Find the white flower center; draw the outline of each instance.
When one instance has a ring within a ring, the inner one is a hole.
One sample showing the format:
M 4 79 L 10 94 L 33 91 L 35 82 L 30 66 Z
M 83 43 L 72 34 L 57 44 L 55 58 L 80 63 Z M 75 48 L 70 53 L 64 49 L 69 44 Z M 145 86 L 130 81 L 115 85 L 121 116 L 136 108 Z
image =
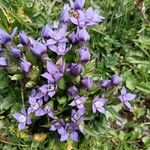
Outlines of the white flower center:
M 22 115 L 18 118 L 19 122 L 25 122 L 26 121 L 26 117 L 23 115 Z
M 39 106 L 37 103 L 33 103 L 32 106 L 33 109 L 36 110 L 40 107 Z
M 103 104 L 101 102 L 97 101 L 96 103 L 95 101 L 95 106 L 98 107 L 98 108 L 103 106 Z
M 81 100 L 77 99 L 76 102 L 77 106 L 78 105 L 82 104 Z

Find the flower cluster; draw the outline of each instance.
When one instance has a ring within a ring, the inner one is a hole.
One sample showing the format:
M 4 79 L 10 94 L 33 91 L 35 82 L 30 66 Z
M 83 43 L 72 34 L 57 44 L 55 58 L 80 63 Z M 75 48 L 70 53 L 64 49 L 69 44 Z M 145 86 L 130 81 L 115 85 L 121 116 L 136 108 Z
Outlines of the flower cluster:
M 14 44 L 13 39 L 17 31 L 15 27 L 11 35 L 2 29 L 0 29 L 0 68 L 8 68 L 11 63 L 6 58 L 3 53 L 3 49 L 7 49 L 9 52 L 11 57 L 19 67 L 19 71 L 23 74 L 28 77 L 31 73 L 34 67 L 33 65 L 26 56 L 26 50 L 32 55 L 38 58 L 42 62 L 45 69 L 41 69 L 41 76 L 42 86 L 35 86 L 28 98 L 28 109 L 22 108 L 20 112 L 12 114 L 19 124 L 18 126 L 19 130 L 24 129 L 26 125 L 31 125 L 31 117 L 41 117 L 45 115 L 49 115 L 50 125 L 50 131 L 57 131 L 60 136 L 60 141 L 66 141 L 70 137 L 74 141 L 78 142 L 78 134 L 84 132 L 84 123 L 90 119 L 86 117 L 87 108 L 87 104 L 91 104 L 91 112 L 95 113 L 97 112 L 103 115 L 106 115 L 106 107 L 111 98 L 100 93 L 105 90 L 112 89 L 118 90 L 122 80 L 121 76 L 114 75 L 108 80 L 99 81 L 99 86 L 92 76 L 84 74 L 86 64 L 90 62 L 91 58 L 90 51 L 86 44 L 90 38 L 87 28 L 103 21 L 105 18 L 99 15 L 99 11 L 92 8 L 84 9 L 85 0 L 76 0 L 74 1 L 70 0 L 70 5 L 65 4 L 59 20 L 52 25 L 48 24 L 44 26 L 41 32 L 41 38 L 37 41 L 22 31 L 19 34 L 19 43 L 16 47 Z M 121 96 L 117 95 L 118 99 L 130 109 L 132 108 L 129 101 L 133 100 L 135 98 L 135 94 L 127 93 L 126 89 L 124 86 L 121 91 Z M 61 97 L 68 99 L 64 102 L 60 102 Z M 54 56 L 51 54 L 57 55 L 57 61 L 56 57 L 50 59 L 49 56 Z M 60 88 L 61 83 L 64 82 L 65 86 Z M 78 58 L 73 59 L 69 57 L 70 55 Z M 93 94 L 91 94 L 94 89 L 98 90 Z M 73 82 L 77 79 L 77 83 Z M 73 31 L 69 32 L 71 28 Z

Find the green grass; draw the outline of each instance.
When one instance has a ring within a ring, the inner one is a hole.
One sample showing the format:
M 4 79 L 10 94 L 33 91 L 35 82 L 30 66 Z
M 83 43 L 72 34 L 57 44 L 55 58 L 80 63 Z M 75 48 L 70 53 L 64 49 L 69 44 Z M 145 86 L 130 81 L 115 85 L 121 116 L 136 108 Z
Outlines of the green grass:
M 51 149 L 55 150 L 59 149 L 63 150 L 70 146 L 82 150 L 88 149 L 89 150 L 124 150 L 149 149 L 150 145 L 150 136 L 147 134 L 150 132 L 149 128 L 150 124 L 150 105 L 149 107 L 150 99 L 150 27 L 142 18 L 140 11 L 134 3 L 134 0 L 87 0 L 86 6 L 92 6 L 101 10 L 102 15 L 106 17 L 105 22 L 90 29 L 91 38 L 89 46 L 93 55 L 96 59 L 97 68 L 99 71 L 101 77 L 107 77 L 112 74 L 115 73 L 121 74 L 124 78 L 124 82 L 128 89 L 135 92 L 138 96 L 137 100 L 133 102 L 134 108 L 134 112 L 133 114 L 127 111 L 117 114 L 115 110 L 117 108 L 110 108 L 110 112 L 113 112 L 113 117 L 110 113 L 110 128 L 107 129 L 106 120 L 103 120 L 103 124 L 95 123 L 95 126 L 88 125 L 85 131 L 84 139 L 81 135 L 81 141 L 77 144 L 70 142 L 64 144 L 51 140 L 47 140 L 41 143 L 34 140 L 32 134 L 28 135 L 27 133 L 20 133 L 16 131 L 16 127 L 10 113 L 18 107 L 18 103 L 11 97 L 19 98 L 20 95 L 14 95 L 14 93 L 20 93 L 20 89 L 12 89 L 10 84 L 4 80 L 5 72 L 0 73 L 0 99 L 1 97 L 0 104 L 1 108 L 0 117 L 0 148 L 4 150 L 8 150 L 10 149 L 15 150 L 19 149 L 28 150 L 46 149 L 47 150 Z M 21 30 L 25 30 L 30 35 L 37 37 L 39 36 L 39 32 L 42 26 L 48 22 L 52 23 L 58 16 L 63 5 L 63 1 L 45 0 L 0 0 L 0 27 L 10 31 L 16 26 Z M 150 13 L 150 4 L 149 0 L 145 0 L 145 5 L 147 9 L 146 14 Z M 6 88 L 9 92 L 3 92 Z M 120 129 L 119 125 L 120 123 L 123 127 Z M 49 137 L 54 136 L 49 133 L 48 132 Z M 147 15 L 148 19 L 150 16 Z

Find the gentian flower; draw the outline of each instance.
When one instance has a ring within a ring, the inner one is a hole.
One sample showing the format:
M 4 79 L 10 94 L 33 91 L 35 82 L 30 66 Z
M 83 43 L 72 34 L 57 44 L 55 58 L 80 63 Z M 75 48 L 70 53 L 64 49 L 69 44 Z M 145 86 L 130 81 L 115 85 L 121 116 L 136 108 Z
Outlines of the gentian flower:
M 35 97 L 31 97 L 30 95 L 29 99 L 30 107 L 28 109 L 28 114 L 30 114 L 34 112 L 35 112 L 36 117 L 37 116 L 41 116 L 45 115 L 46 112 L 44 111 L 43 106 L 43 100 L 42 99 L 36 100 Z
M 71 47 L 67 47 L 67 45 L 68 39 L 64 36 L 66 36 L 67 26 L 68 25 L 61 25 L 63 26 L 59 29 L 52 31 L 51 31 L 52 33 L 50 34 L 50 38 L 48 39 L 46 43 L 47 43 L 48 48 L 52 51 L 58 54 L 59 55 L 63 55 L 68 51 L 69 51 Z
M 93 81 L 92 78 L 88 77 L 84 77 L 81 81 L 81 84 L 85 89 L 90 90 L 91 89 L 93 85 Z
M 31 48 L 31 50 L 33 53 L 34 54 L 41 57 L 41 56 L 47 52 L 47 49 L 45 45 L 40 42 L 37 41 L 32 38 L 30 38 Z
M 74 100 L 68 105 L 73 106 L 75 106 L 79 109 L 84 109 L 84 104 L 87 99 L 86 97 L 77 95 L 78 96 L 75 96 Z
M 56 93 L 57 86 L 53 84 L 46 84 L 44 85 L 39 88 L 44 94 L 47 94 L 51 97 L 53 97 Z
M 136 98 L 136 95 L 132 93 L 127 93 L 127 91 L 125 87 L 123 87 L 121 91 L 121 95 L 119 97 L 120 101 L 130 109 L 132 108 L 131 103 L 130 105 L 130 101 Z
M 80 48 L 78 52 L 79 57 L 81 62 L 83 63 L 87 63 L 90 59 L 91 55 L 88 49 L 89 48 L 84 47 L 82 48 Z
M 86 21 L 85 14 L 82 10 L 78 10 L 76 11 L 72 11 L 70 19 L 72 23 L 78 26 L 78 27 L 85 28 L 86 26 Z
M 20 63 L 20 67 L 22 71 L 22 72 L 27 73 L 29 73 L 31 70 L 31 63 L 23 59 L 21 59 Z
M 50 130 L 51 131 L 56 131 L 57 130 L 60 135 L 64 133 L 65 131 L 64 126 L 65 128 L 65 124 L 63 120 L 52 120 L 51 123 L 52 124 Z
M 71 113 L 71 119 L 74 123 L 79 122 L 83 122 L 85 119 L 83 116 L 85 112 L 85 109 L 80 109 L 76 111 L 74 108 Z
M 61 137 L 60 141 L 65 141 L 68 139 L 69 135 L 73 141 L 78 142 L 78 133 L 77 132 L 79 129 L 78 125 L 74 123 L 70 124 L 71 123 L 67 123 L 65 126 L 65 133 L 64 131 L 61 135 L 60 133 Z
M 43 93 L 39 88 L 39 86 L 37 90 L 33 89 L 31 92 L 31 97 L 33 97 L 37 100 L 41 99 L 45 101 L 46 103 L 48 101 L 49 97 L 48 93 Z
M 82 9 L 84 7 L 85 1 L 86 0 L 75 0 L 74 2 L 71 0 L 69 0 L 70 2 L 71 7 L 75 10 L 80 9 Z
M 0 57 L 0 67 L 6 67 L 8 64 L 7 59 L 4 57 Z
M 44 110 L 46 113 L 46 115 L 47 113 L 50 118 L 54 118 L 53 112 L 52 111 L 50 107 L 48 106 L 47 105 L 44 109 Z
M 83 66 L 80 64 L 70 63 L 72 64 L 68 64 L 66 68 L 68 69 L 66 69 L 67 73 L 68 73 L 73 76 L 75 77 L 81 74 L 83 70 Z
M 4 30 L 0 28 L 0 44 L 5 44 L 11 41 L 12 39 L 11 35 L 10 35 Z
M 85 14 L 86 20 L 86 26 L 89 26 L 94 25 L 99 22 L 102 22 L 105 18 L 104 17 L 99 15 L 99 11 L 97 10 L 95 10 L 91 7 L 87 9 Z
M 106 112 L 104 106 L 107 102 L 108 100 L 104 98 L 99 98 L 99 96 L 96 96 L 93 101 L 92 110 L 93 108 L 93 113 L 97 113 L 95 112 L 98 111 L 101 113 L 106 114 Z
M 72 96 L 73 96 L 77 95 L 78 91 L 79 90 L 75 87 L 77 86 L 72 86 L 68 88 L 68 94 Z
M 102 80 L 100 84 L 101 88 L 106 89 L 110 87 L 112 83 L 111 84 L 111 80 Z
M 19 131 L 25 128 L 26 124 L 29 125 L 31 124 L 31 121 L 29 117 L 24 108 L 23 107 L 19 113 L 17 112 L 13 114 L 13 116 L 19 123 L 18 127 Z
M 22 56 L 22 52 L 18 49 L 13 47 L 14 46 L 10 46 L 10 52 L 14 59 L 20 60 Z
M 122 77 L 121 77 L 117 75 L 113 75 L 111 79 L 113 85 L 118 86 L 122 81 Z
M 49 61 L 47 61 L 47 70 L 48 72 L 43 73 L 41 76 L 47 79 L 49 83 L 54 83 L 58 81 L 63 75 L 63 73 L 61 73 L 59 69 L 58 69 L 56 65 Z
M 24 31 L 21 31 L 19 34 L 20 42 L 23 46 L 28 47 L 30 45 L 30 41 L 29 38 Z
M 79 43 L 80 42 L 87 42 L 90 38 L 90 37 L 88 33 L 85 28 L 81 29 L 79 29 L 78 27 L 76 36 Z
M 70 12 L 69 14 L 70 9 L 68 4 L 66 4 L 65 3 L 64 8 L 62 12 L 60 17 L 60 21 L 63 23 L 69 23 L 70 21 Z

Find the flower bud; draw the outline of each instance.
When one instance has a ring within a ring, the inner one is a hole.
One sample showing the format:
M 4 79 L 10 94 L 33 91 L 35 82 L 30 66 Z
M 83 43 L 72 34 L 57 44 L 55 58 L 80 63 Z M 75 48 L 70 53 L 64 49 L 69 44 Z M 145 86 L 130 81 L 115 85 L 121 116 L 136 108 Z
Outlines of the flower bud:
M 111 79 L 112 84 L 116 86 L 118 86 L 122 81 L 122 77 L 121 77 L 117 75 L 113 75 Z
M 91 56 L 89 51 L 87 47 L 86 49 L 84 46 L 84 48 L 80 48 L 78 52 L 79 57 L 81 62 L 83 63 L 87 63 L 90 59 Z
M 6 31 L 0 28 L 0 44 L 5 44 L 11 41 L 12 38 L 11 37 Z
M 81 64 L 77 64 L 74 63 L 67 65 L 67 72 L 71 75 L 76 77 L 76 76 L 80 75 L 80 74 L 83 70 L 83 66 Z
M 78 29 L 77 31 L 77 35 L 76 33 L 77 37 L 78 42 L 87 42 L 90 38 L 89 34 L 88 33 L 85 28 L 81 29 L 82 30 Z
M 30 41 L 32 46 L 31 51 L 36 55 L 41 57 L 41 56 L 47 52 L 47 49 L 45 45 L 31 38 L 30 37 Z
M 22 55 L 22 52 L 18 49 L 11 46 L 10 48 L 11 54 L 13 57 L 13 58 L 18 60 L 21 59 Z
M 85 89 L 90 90 L 91 89 L 93 85 L 93 81 L 92 78 L 88 77 L 84 77 L 81 81 L 81 84 Z
M 4 67 L 8 65 L 7 59 L 4 57 L 0 57 L 0 67 Z
M 111 80 L 103 80 L 103 82 L 102 80 L 100 84 L 101 88 L 106 89 L 109 87 L 110 87 L 111 83 Z
M 68 88 L 68 94 L 72 96 L 77 95 L 78 91 L 79 90 L 75 87 L 77 86 L 72 86 Z
M 31 63 L 23 59 L 22 59 L 20 63 L 20 67 L 23 72 L 28 73 L 31 71 Z
M 30 42 L 29 39 L 29 38 L 26 34 L 26 33 L 22 31 L 22 32 L 19 33 L 20 43 L 24 46 L 28 46 Z

